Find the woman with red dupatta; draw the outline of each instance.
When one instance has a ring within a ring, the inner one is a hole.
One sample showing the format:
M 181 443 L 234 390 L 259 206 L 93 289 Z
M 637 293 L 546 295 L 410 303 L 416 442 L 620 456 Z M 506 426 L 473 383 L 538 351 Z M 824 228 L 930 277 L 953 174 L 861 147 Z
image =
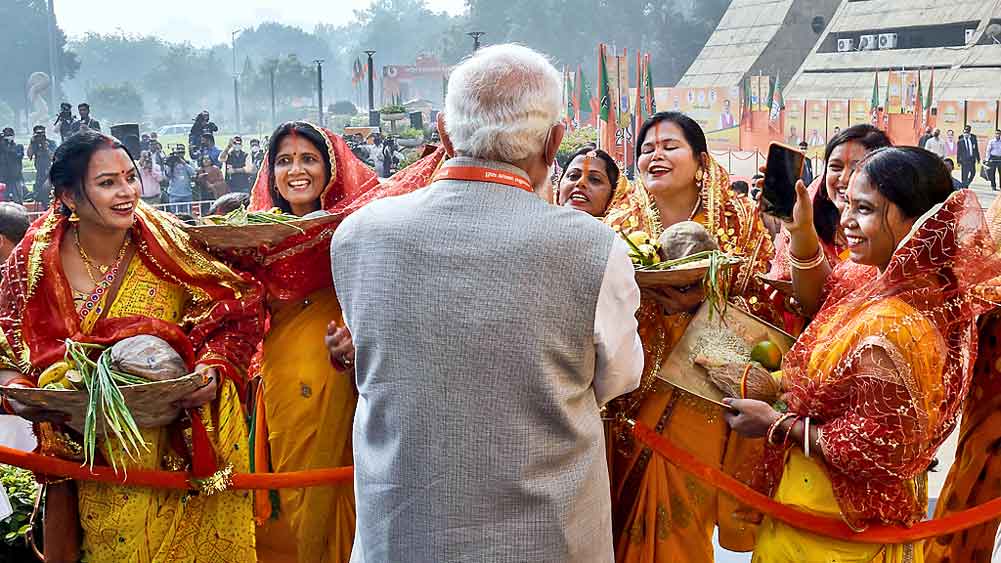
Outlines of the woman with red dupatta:
M 271 467 L 276 473 L 352 465 L 351 432 L 356 398 L 350 361 L 332 363 L 324 339 L 331 324 L 343 326 L 340 308 L 333 287 L 329 254 L 330 240 L 338 222 L 333 222 L 287 239 L 277 246 L 255 253 L 252 269 L 266 287 L 271 321 L 262 347 L 261 376 L 255 435 L 255 464 L 258 471 L 267 471 L 269 445 Z M 280 125 L 271 137 L 267 155 L 252 193 L 252 210 L 278 209 L 300 217 L 327 213 L 344 217 L 375 199 L 404 193 L 425 186 L 445 155 L 440 149 L 381 184 L 374 172 L 355 157 L 341 137 L 306 122 L 291 122 Z M 262 561 L 297 561 L 313 563 L 347 562 L 350 558 L 355 524 L 353 485 L 280 490 L 277 512 L 262 493 L 257 499 L 257 519 L 264 524 L 259 531 L 259 556 Z
M 784 415 L 762 401 L 725 399 L 735 410 L 726 419 L 738 434 L 766 437 L 771 446 L 766 453 L 759 485 L 781 503 L 843 520 L 858 531 L 875 524 L 908 526 L 923 519 L 927 509 L 927 470 L 936 451 L 954 428 L 973 375 L 971 357 L 976 347 L 976 316 L 995 306 L 991 301 L 1001 264 L 976 197 L 966 190 L 953 192 L 950 175 L 938 156 L 917 147 L 883 148 L 863 159 L 851 182 L 841 222 L 851 259 L 831 269 L 818 242 L 802 181 L 797 186 L 800 198 L 789 226 L 794 248 L 813 247 L 806 256 L 792 255 L 794 276 L 812 270 L 827 279 L 820 311 L 783 361 L 783 382 L 788 410 Z M 798 530 L 777 520 L 765 519 L 755 549 L 755 561 L 770 562 L 835 560 L 850 563 L 924 561 L 920 545 L 866 544 L 834 540 Z
M 940 494 L 934 517 L 938 519 L 985 503 L 1001 496 L 1001 417 L 1001 309 L 996 308 L 979 319 L 978 347 L 971 386 L 963 408 L 955 458 Z M 924 547 L 925 560 L 929 563 L 990 562 L 997 545 L 997 533 L 1001 519 L 995 519 L 959 532 L 927 540 Z M 997 198 L 987 213 L 987 218 L 995 244 L 1001 245 L 1001 198 Z
M 41 371 L 64 357 L 66 339 L 105 345 L 139 334 L 154 335 L 168 341 L 192 369 L 208 375 L 210 383 L 180 402 L 188 416 L 169 427 L 141 430 L 149 450 L 126 462 L 126 467 L 153 470 L 188 470 L 216 488 L 196 494 L 185 491 L 125 487 L 94 482 L 53 482 L 47 490 L 45 549 L 48 561 L 77 561 L 81 554 L 86 561 L 147 563 L 212 561 L 242 563 L 255 561 L 252 497 L 245 491 L 224 492 L 226 472 L 249 470 L 248 433 L 240 399 L 246 380 L 245 367 L 262 334 L 262 289 L 255 280 L 236 272 L 191 244 L 176 220 L 142 205 L 139 173 L 132 158 L 118 141 L 97 132 L 84 132 L 69 139 L 56 151 L 51 171 L 57 206 L 36 221 L 4 266 L 0 296 L 0 384 L 34 387 Z M 4 400 L 5 409 L 35 422 L 41 454 L 80 459 L 80 438 L 60 424 L 63 415 Z M 101 452 L 120 447 L 111 439 L 97 442 Z

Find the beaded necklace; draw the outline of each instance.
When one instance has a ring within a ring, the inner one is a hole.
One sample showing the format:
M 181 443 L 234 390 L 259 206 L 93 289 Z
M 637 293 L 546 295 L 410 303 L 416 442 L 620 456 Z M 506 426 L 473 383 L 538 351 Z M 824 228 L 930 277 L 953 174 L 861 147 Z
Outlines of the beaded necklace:
M 80 243 L 79 228 L 75 228 L 74 232 L 76 245 L 81 258 L 84 262 L 85 268 L 91 279 L 95 284 L 95 288 L 79 308 L 78 313 L 82 321 L 95 312 L 100 314 L 101 310 L 98 305 L 102 297 L 113 284 L 116 279 L 130 242 L 131 237 L 127 235 L 112 266 L 93 266 L 103 277 L 99 280 L 95 278 L 92 271 L 92 262 Z

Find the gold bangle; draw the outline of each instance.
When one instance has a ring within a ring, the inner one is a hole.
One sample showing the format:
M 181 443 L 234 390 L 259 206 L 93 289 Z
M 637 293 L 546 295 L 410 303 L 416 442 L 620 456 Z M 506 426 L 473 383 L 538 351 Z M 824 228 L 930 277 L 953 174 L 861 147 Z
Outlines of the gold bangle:
M 790 252 L 788 254 L 791 267 L 802 271 L 814 269 L 822 264 L 826 261 L 826 257 L 821 246 L 818 245 L 817 253 L 811 258 L 804 260 L 798 258 Z

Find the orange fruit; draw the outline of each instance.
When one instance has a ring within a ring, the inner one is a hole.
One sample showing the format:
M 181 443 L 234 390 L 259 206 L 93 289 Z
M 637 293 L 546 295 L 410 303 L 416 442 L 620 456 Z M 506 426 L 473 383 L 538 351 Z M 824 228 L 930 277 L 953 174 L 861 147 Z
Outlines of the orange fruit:
M 754 345 L 750 353 L 751 360 L 759 363 L 765 368 L 769 370 L 776 370 L 781 367 L 782 357 L 782 353 L 776 344 L 768 340 L 764 340 Z

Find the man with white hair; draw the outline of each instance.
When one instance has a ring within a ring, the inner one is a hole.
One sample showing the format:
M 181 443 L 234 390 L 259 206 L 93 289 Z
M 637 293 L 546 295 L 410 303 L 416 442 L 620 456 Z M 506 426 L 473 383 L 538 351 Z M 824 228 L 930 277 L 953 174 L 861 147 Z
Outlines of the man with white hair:
M 407 195 L 373 202 L 349 217 L 336 231 L 331 247 L 334 283 L 354 345 L 358 401 L 353 434 L 357 520 L 352 562 L 612 562 L 613 556 L 609 486 L 599 406 L 637 387 L 644 362 L 634 316 L 640 300 L 624 241 L 589 215 L 550 205 L 537 195 L 549 189 L 549 172 L 562 137 L 560 75 L 542 54 L 516 44 L 483 48 L 452 70 L 445 109 L 437 126 L 450 156 L 429 187 Z

